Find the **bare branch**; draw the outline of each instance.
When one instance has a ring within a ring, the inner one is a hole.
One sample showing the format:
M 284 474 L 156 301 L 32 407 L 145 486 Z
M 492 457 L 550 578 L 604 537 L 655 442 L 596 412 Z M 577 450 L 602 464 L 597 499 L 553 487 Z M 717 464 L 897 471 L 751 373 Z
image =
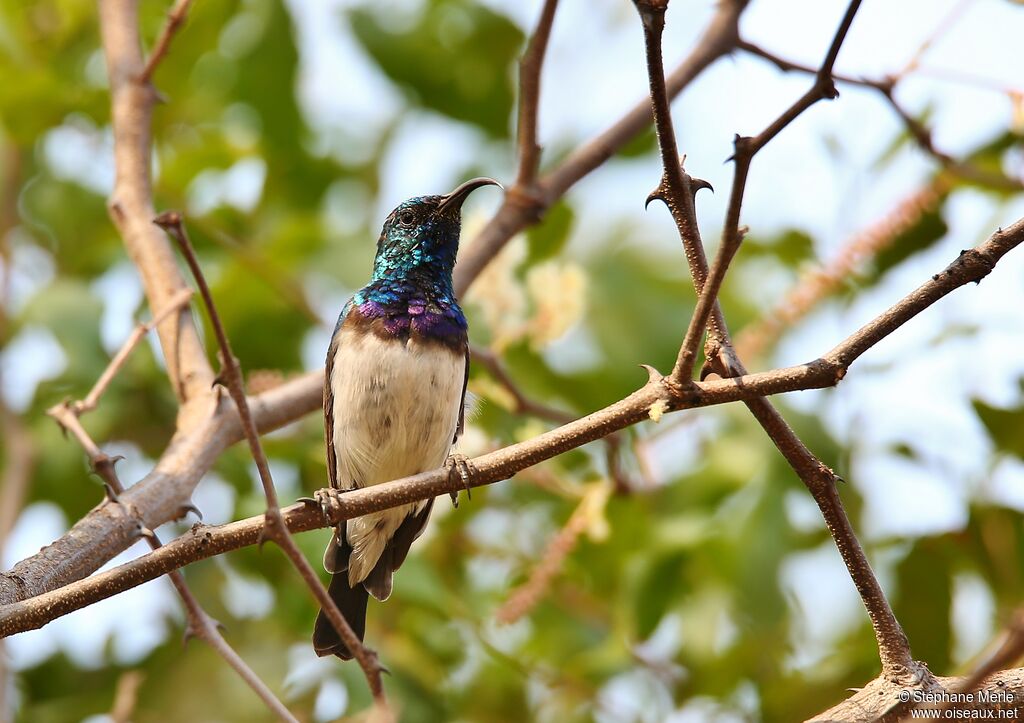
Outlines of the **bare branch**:
M 167 21 L 161 33 L 139 78 L 140 83 L 149 83 L 157 67 L 167 53 L 172 39 L 184 22 L 190 7 L 192 0 L 177 0 L 174 6 L 168 14 Z
M 297 723 L 296 719 L 266 685 L 227 642 L 221 633 L 221 625 L 204 610 L 189 588 L 180 569 L 166 573 L 184 605 L 188 622 L 185 637 L 197 637 L 212 647 L 239 675 L 278 718 L 289 723 Z M 110 457 L 101 451 L 85 430 L 71 405 L 65 402 L 50 409 L 48 413 L 65 430 L 70 432 L 84 449 L 92 467 L 103 479 L 112 500 L 118 504 L 125 491 L 115 470 L 116 459 Z M 140 524 L 140 532 L 154 552 L 162 547 L 158 535 Z M 132 516 L 132 511 L 126 507 L 125 513 Z
M 662 182 L 652 196 L 666 201 L 676 223 L 700 300 L 693 316 L 704 315 L 710 334 L 705 350 L 707 372 L 728 378 L 744 376 L 746 371 L 734 350 L 713 288 L 705 289 L 708 270 L 696 218 L 690 179 L 676 162 L 678 158 L 662 73 L 661 42 L 667 0 L 635 0 L 643 24 L 652 104 L 663 162 Z M 898 676 L 914 666 L 906 636 L 891 609 L 846 515 L 835 487 L 838 477 L 814 456 L 766 398 L 745 398 L 746 405 L 814 498 L 872 621 L 883 669 L 887 675 Z M 854 0 L 849 7 L 813 89 L 755 139 L 751 139 L 751 148 L 760 148 L 790 122 L 794 112 L 810 105 L 821 94 L 835 94 L 830 71 L 858 3 Z M 738 245 L 740 236 L 738 221 L 740 192 L 746 176 L 745 168 L 738 171 L 725 234 L 733 233 Z M 680 358 L 669 383 L 679 389 L 693 388 L 689 376 L 681 377 L 677 372 L 688 363 Z M 723 275 L 732 256 L 722 257 L 720 248 L 715 274 Z M 845 375 L 845 368 L 841 366 L 835 371 Z
M 559 410 L 536 401 L 527 396 L 509 374 L 499 357 L 489 349 L 475 345 L 471 345 L 470 359 L 485 368 L 491 376 L 503 386 L 511 395 L 515 404 L 514 413 L 525 414 L 557 423 L 563 424 L 575 418 L 567 412 Z
M 1024 180 L 1011 178 L 1000 173 L 981 168 L 969 162 L 955 159 L 934 145 L 932 130 L 911 114 L 895 97 L 896 87 L 914 67 L 910 67 L 898 75 L 879 79 L 858 78 L 846 75 L 833 75 L 834 79 L 842 83 L 869 88 L 878 92 L 902 122 L 910 135 L 921 149 L 930 155 L 945 169 L 957 177 L 1001 189 L 1018 190 L 1024 186 Z M 745 40 L 740 40 L 737 44 L 738 48 L 770 62 L 784 72 L 799 72 L 817 74 L 817 70 L 781 57 Z
M 100 0 L 101 31 L 111 91 L 116 175 L 113 194 L 108 202 L 109 212 L 123 239 L 130 257 L 139 270 L 150 309 L 164 309 L 186 285 L 176 265 L 173 252 L 166 239 L 150 222 L 155 213 L 153 209 L 150 168 L 152 151 L 150 129 L 155 92 L 149 84 L 140 80 L 144 69 L 138 30 L 137 2 L 133 0 Z M 179 418 L 181 424 L 198 424 L 200 418 L 209 413 L 213 375 L 189 311 L 183 308 L 180 313 L 164 320 L 157 328 L 171 383 L 180 402 L 186 403 Z
M 595 483 L 584 494 L 579 503 L 565 524 L 553 538 L 526 582 L 515 589 L 506 601 L 495 613 L 495 618 L 498 622 L 508 624 L 515 622 L 530 612 L 546 593 L 565 560 L 575 547 L 579 538 L 592 523 L 594 517 L 602 511 L 609 498 L 609 486 L 605 483 Z
M 391 719 L 381 677 L 383 669 L 375 653 L 364 646 L 350 626 L 309 563 L 293 541 L 282 516 L 268 461 L 264 451 L 246 398 L 240 366 L 232 351 L 229 340 L 218 313 L 211 293 L 186 231 L 180 214 L 172 211 L 161 214 L 153 222 L 166 230 L 179 245 L 199 288 L 218 342 L 223 368 L 220 380 L 225 383 L 237 408 L 242 427 L 260 476 L 267 505 L 263 532 L 266 538 L 275 542 L 284 552 L 305 582 L 341 638 L 363 669 L 376 705 L 386 718 Z
M 750 166 L 755 155 L 797 117 L 820 100 L 838 97 L 832 76 L 833 67 L 861 1 L 852 0 L 832 41 L 825 59 L 816 74 L 814 83 L 808 91 L 757 136 L 752 138 L 737 136 L 735 140 L 734 177 L 722 240 L 705 282 L 701 287 L 695 309 L 680 349 L 673 374 L 676 381 L 680 383 L 691 378 L 697 356 L 697 350 L 706 328 L 727 270 L 742 242 L 744 231 L 740 226 L 740 214 Z M 666 191 L 679 193 L 684 189 L 669 187 Z
M 833 386 L 844 377 L 849 364 L 891 332 L 958 287 L 983 279 L 1003 255 L 1024 242 L 1023 218 L 974 249 L 961 254 L 949 266 L 817 360 L 798 366 L 695 383 L 682 393 L 668 378 L 652 373 L 648 384 L 624 399 L 587 416 L 527 440 L 471 459 L 470 487 L 480 486 L 507 479 L 523 469 L 649 418 L 653 406 L 667 412 L 743 400 L 760 412 L 766 395 Z M 16 595 L 1 596 L 0 638 L 46 625 L 49 621 L 198 560 L 261 542 L 266 517 L 262 515 L 216 527 L 200 525 L 158 550 L 113 569 L 31 597 Z M 293 533 L 335 525 L 348 519 L 463 489 L 462 480 L 440 469 L 336 496 L 327 520 L 318 508 L 302 503 L 281 510 L 285 526 Z M 832 474 L 798 442 L 790 444 L 766 414 L 764 418 L 776 443 L 824 507 L 840 514 L 827 518 L 830 525 L 848 525 L 838 503 Z M 282 411 L 271 407 L 287 405 L 294 412 L 297 397 L 309 393 L 302 388 L 323 383 L 321 373 L 287 383 L 260 397 L 257 418 L 268 424 L 282 422 Z M 235 414 L 218 416 L 217 434 L 232 440 L 242 437 Z M 864 553 L 857 548 L 839 548 L 849 566 L 868 565 L 851 558 Z M 221 438 L 214 451 L 205 453 L 196 464 L 210 465 L 227 443 Z M 869 589 L 874 577 L 853 576 L 859 587 L 869 580 L 862 596 L 882 594 Z M 839 528 L 837 544 L 851 534 Z M 178 480 L 164 477 L 163 484 L 174 487 Z M 13 572 L 0 577 L 0 583 L 15 577 Z M 882 618 L 875 624 L 885 631 L 887 622 Z M 84 556 L 96 553 L 88 548 L 77 553 Z M 134 486 L 122 499 L 132 496 Z
M 119 676 L 116 684 L 113 704 L 109 717 L 113 723 L 130 723 L 134 714 L 138 696 L 138 691 L 146 676 L 141 671 L 131 670 L 123 673 Z
M 651 123 L 652 116 L 649 100 L 639 102 L 617 122 L 599 135 L 573 152 L 560 164 L 536 182 L 536 191 L 527 198 L 520 194 L 507 194 L 502 205 L 461 257 L 455 270 L 454 283 L 457 295 L 461 297 L 483 269 L 515 234 L 538 221 L 545 210 L 561 197 L 579 180 L 600 166 Z M 732 51 L 738 38 L 738 20 L 748 0 L 722 0 L 714 17 L 696 46 L 667 79 L 667 93 L 673 98 L 714 61 Z
M 515 189 L 520 192 L 525 192 L 533 185 L 539 166 L 541 150 L 537 138 L 538 110 L 540 95 L 540 80 L 544 59 L 557 5 L 557 0 L 545 0 L 537 25 L 520 62 L 520 89 L 518 105 L 518 132 L 519 166 Z
M 783 330 L 803 318 L 824 299 L 839 290 L 844 282 L 858 273 L 866 262 L 888 248 L 901 235 L 917 223 L 925 214 L 934 210 L 951 187 L 947 176 L 942 175 L 910 194 L 885 216 L 853 234 L 832 261 L 803 275 L 777 305 L 746 327 L 738 334 L 735 345 L 738 355 L 745 359 L 756 358 L 775 342 Z
M 127 360 L 131 353 L 141 340 L 154 328 L 159 325 L 162 321 L 188 304 L 192 295 L 191 289 L 185 288 L 178 291 L 171 299 L 166 307 L 161 311 L 148 323 L 139 323 L 125 341 L 87 395 L 83 400 L 75 402 L 72 408 L 75 415 L 80 416 L 96 408 L 100 398 Z

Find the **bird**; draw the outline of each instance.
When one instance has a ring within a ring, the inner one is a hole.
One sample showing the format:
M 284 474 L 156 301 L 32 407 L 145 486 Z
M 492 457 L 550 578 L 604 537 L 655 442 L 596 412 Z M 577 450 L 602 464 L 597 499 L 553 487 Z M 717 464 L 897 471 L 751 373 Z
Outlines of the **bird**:
M 465 459 L 451 456 L 452 447 L 463 431 L 469 366 L 468 322 L 456 299 L 452 276 L 460 239 L 462 204 L 475 189 L 491 185 L 502 187 L 495 179 L 480 177 L 464 182 L 448 194 L 414 197 L 400 204 L 387 216 L 378 240 L 371 280 L 347 301 L 338 318 L 328 349 L 323 402 L 328 473 L 331 489 L 344 492 L 443 467 L 455 460 L 465 481 Z M 364 638 L 368 597 L 384 601 L 391 595 L 393 574 L 405 560 L 412 542 L 422 534 L 434 502 L 431 498 L 340 522 L 324 554 L 324 568 L 332 574 L 328 592 L 361 642 Z M 313 645 L 316 655 L 351 659 L 353 655 L 321 609 L 314 624 Z

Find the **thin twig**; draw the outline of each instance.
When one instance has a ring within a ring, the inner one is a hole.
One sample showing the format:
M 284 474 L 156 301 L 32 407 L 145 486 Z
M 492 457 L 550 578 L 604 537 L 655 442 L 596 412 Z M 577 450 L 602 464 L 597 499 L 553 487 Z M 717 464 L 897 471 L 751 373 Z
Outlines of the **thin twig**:
M 192 0 L 178 0 L 168 14 L 167 20 L 144 68 L 139 77 L 139 82 L 145 84 L 150 82 L 157 67 L 166 55 L 169 49 L 171 42 L 185 20 L 191 4 Z
M 529 194 L 506 194 L 503 204 L 460 257 L 454 276 L 455 291 L 460 298 L 483 269 L 516 233 L 539 221 L 544 211 L 559 199 L 578 181 L 599 167 L 627 143 L 649 126 L 652 118 L 649 100 L 645 99 L 639 102 L 610 127 L 574 151 L 536 182 L 536 192 Z M 667 92 L 670 97 L 675 97 L 709 66 L 718 59 L 732 52 L 738 39 L 739 18 L 747 4 L 747 0 L 722 0 L 714 17 L 694 48 L 668 76 Z
M 806 364 L 731 378 L 695 382 L 684 394 L 667 379 L 653 372 L 649 383 L 629 396 L 601 410 L 530 439 L 471 459 L 469 486 L 477 487 L 505 480 L 524 469 L 649 418 L 653 406 L 668 412 L 736 401 L 755 402 L 757 410 L 767 403 L 763 395 L 834 386 L 844 377 L 849 366 L 867 350 L 956 288 L 983 279 L 1006 253 L 1024 242 L 1024 218 L 992 235 L 986 242 L 960 255 L 949 266 L 819 358 Z M 0 607 L 0 638 L 39 627 L 54 619 L 196 561 L 262 542 L 266 514 L 215 527 L 199 525 L 155 552 L 56 589 Z M 440 469 L 345 493 L 334 500 L 327 520 L 318 507 L 299 503 L 280 511 L 289 530 L 297 532 L 333 526 L 344 520 L 461 490 L 464 481 Z M 828 482 L 825 494 L 835 495 L 832 473 L 799 444 L 783 444 L 774 428 L 771 436 L 814 492 L 821 486 L 814 474 Z M 845 519 L 836 501 L 818 503 L 839 512 L 839 519 L 828 518 L 830 525 L 842 525 Z M 855 550 L 840 548 L 849 567 L 859 569 L 850 556 L 863 555 L 858 546 Z M 858 587 L 874 578 L 858 572 L 854 577 Z M 886 620 L 880 617 L 878 624 L 885 630 Z M 881 594 L 868 589 L 862 596 Z M 276 392 L 282 399 L 286 393 L 279 388 Z M 835 532 L 839 539 L 850 533 Z M 878 604 L 865 601 L 871 610 Z
M 180 569 L 166 573 L 185 607 L 187 622 L 185 638 L 195 637 L 207 643 L 226 661 L 253 690 L 272 712 L 282 720 L 291 723 L 298 723 L 295 718 L 259 677 L 245 662 L 223 637 L 220 624 L 204 610 L 188 586 Z M 86 431 L 71 404 L 64 402 L 53 407 L 47 412 L 65 431 L 70 432 L 84 450 L 94 471 L 102 478 L 114 503 L 124 507 L 127 516 L 134 516 L 133 511 L 119 501 L 125 490 L 115 470 L 117 459 L 105 454 Z M 154 551 L 161 549 L 162 544 L 155 532 L 138 522 L 140 534 Z
M 549 406 L 535 400 L 526 395 L 512 378 L 499 357 L 489 349 L 475 345 L 471 345 L 470 357 L 472 361 L 478 363 L 487 370 L 489 374 L 505 388 L 512 397 L 514 403 L 513 414 L 524 414 L 560 424 L 566 423 L 576 418 L 572 414 Z
M 192 294 L 191 289 L 185 288 L 179 290 L 168 302 L 167 306 L 161 311 L 155 315 L 151 321 L 138 324 L 109 363 L 107 367 L 84 399 L 76 402 L 72 405 L 73 412 L 79 416 L 95 409 L 101 396 L 106 390 L 116 375 L 124 365 L 131 353 L 141 340 L 167 317 L 178 311 L 190 301 Z
M 897 85 L 906 77 L 904 73 L 879 79 L 855 77 L 847 75 L 833 74 L 834 79 L 842 83 L 872 89 L 879 93 L 893 112 L 897 115 L 917 145 L 936 160 L 943 168 L 959 178 L 1001 189 L 1018 190 L 1024 185 L 1024 180 L 1011 178 L 1001 173 L 988 170 L 964 160 L 958 160 L 938 148 L 934 143 L 932 130 L 910 113 L 897 99 L 895 93 Z M 768 61 L 784 72 L 798 72 L 816 75 L 818 71 L 808 66 L 788 60 L 745 40 L 737 42 L 737 48 Z
M 816 458 L 766 398 L 745 398 L 746 405 L 815 499 L 871 619 L 884 673 L 890 676 L 898 676 L 914 666 L 907 639 L 880 586 L 846 515 L 835 487 L 837 478 L 833 471 Z M 696 219 L 689 179 L 674 160 L 678 158 L 669 113 L 669 104 L 662 74 L 661 43 L 667 0 L 635 0 L 643 24 L 652 103 L 665 174 L 654 196 L 665 201 L 672 213 L 685 249 L 695 287 L 705 304 L 704 314 L 710 334 L 705 353 L 707 370 L 726 378 L 742 376 L 747 372 L 736 355 L 714 294 L 704 292 L 708 271 Z M 804 109 L 823 97 L 834 94 L 832 67 L 858 4 L 856 0 L 849 6 L 813 88 L 757 137 L 744 144 L 737 143 L 738 153 L 745 144 L 747 152 L 762 147 Z M 742 195 L 735 197 L 736 188 L 742 189 L 747 170 L 738 172 L 725 233 L 740 239 L 738 219 Z M 681 390 L 693 388 L 688 376 L 682 377 L 678 374 L 682 360 L 678 360 L 670 383 Z M 718 273 L 723 274 L 728 263 L 721 263 Z M 840 376 L 846 373 L 844 367 L 836 370 Z
M 680 383 L 691 378 L 696 361 L 698 348 L 728 268 L 742 242 L 744 231 L 740 225 L 740 214 L 750 166 L 755 155 L 796 118 L 820 100 L 833 99 L 838 96 L 832 76 L 833 67 L 861 1 L 853 0 L 849 5 L 811 88 L 759 134 L 753 138 L 737 136 L 735 140 L 734 167 L 734 178 L 725 222 L 723 238 L 708 274 L 706 282 L 702 285 L 692 317 L 678 355 L 673 375 L 674 379 Z
M 116 684 L 113 703 L 109 716 L 111 723 L 130 723 L 134 714 L 138 698 L 138 691 L 145 678 L 144 674 L 137 670 L 129 670 L 119 676 Z
M 518 132 L 519 166 L 515 187 L 521 192 L 527 192 L 535 180 L 539 166 L 541 151 L 538 141 L 537 131 L 542 69 L 558 0 L 545 0 L 538 21 L 519 66 Z
M 292 539 L 283 519 L 268 463 L 246 398 L 241 371 L 218 313 L 211 293 L 188 236 L 180 213 L 172 211 L 160 214 L 154 221 L 177 242 L 198 286 L 219 346 L 222 365 L 221 381 L 225 384 L 236 406 L 243 429 L 260 476 L 267 505 L 264 531 L 267 539 L 274 541 L 285 553 L 307 585 L 341 638 L 363 669 L 376 704 L 385 717 L 390 717 L 389 710 L 381 679 L 382 667 L 375 652 L 363 645 L 352 629 L 310 565 Z

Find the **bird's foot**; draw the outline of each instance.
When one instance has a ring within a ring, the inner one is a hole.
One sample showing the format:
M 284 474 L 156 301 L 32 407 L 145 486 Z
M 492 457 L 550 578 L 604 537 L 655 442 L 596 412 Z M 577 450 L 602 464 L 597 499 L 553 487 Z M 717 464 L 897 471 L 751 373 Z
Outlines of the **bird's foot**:
M 340 505 L 339 498 L 343 491 L 333 488 L 325 488 L 317 490 L 312 498 L 308 497 L 300 498 L 298 501 L 308 505 L 319 507 L 323 516 L 324 520 L 328 525 L 332 524 L 332 520 L 340 512 Z
M 449 479 L 450 480 L 454 474 L 457 474 L 467 494 L 467 499 L 471 500 L 471 485 L 470 485 L 472 470 L 468 459 L 465 455 L 454 453 L 448 457 L 445 463 Z M 458 508 L 458 492 L 453 490 L 450 494 L 454 506 Z

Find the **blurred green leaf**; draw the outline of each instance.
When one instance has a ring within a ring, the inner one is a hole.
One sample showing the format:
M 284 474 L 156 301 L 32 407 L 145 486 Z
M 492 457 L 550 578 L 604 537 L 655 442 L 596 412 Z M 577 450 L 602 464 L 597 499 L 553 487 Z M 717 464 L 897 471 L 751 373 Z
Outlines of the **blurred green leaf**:
M 380 10 L 370 3 L 348 11 L 348 19 L 358 41 L 378 65 L 392 80 L 412 93 L 417 103 L 455 119 L 475 124 L 493 137 L 507 138 L 513 102 L 513 88 L 509 72 L 523 44 L 523 34 L 512 21 L 485 6 L 465 0 L 432 0 L 425 7 L 413 26 L 397 31 L 389 10 Z

